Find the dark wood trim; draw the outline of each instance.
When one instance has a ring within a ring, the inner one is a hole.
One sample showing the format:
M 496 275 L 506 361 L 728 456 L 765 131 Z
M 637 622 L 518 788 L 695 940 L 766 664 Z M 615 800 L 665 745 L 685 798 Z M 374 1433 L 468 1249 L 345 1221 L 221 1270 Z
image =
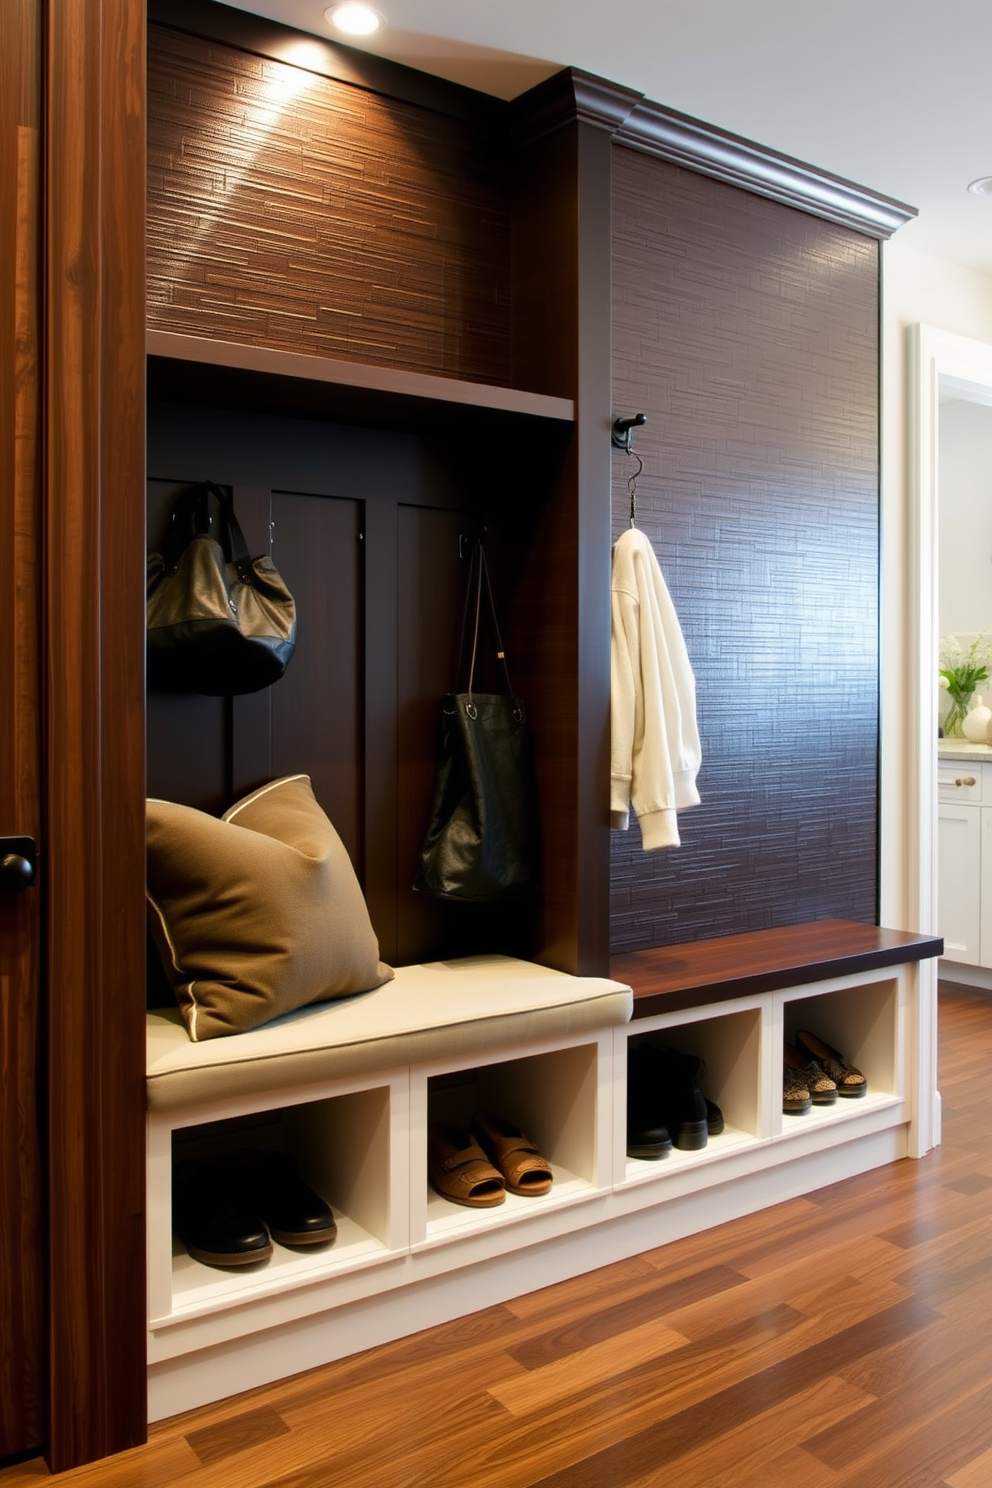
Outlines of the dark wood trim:
M 917 214 L 917 209 L 655 103 L 643 99 L 617 132 L 616 141 L 796 208 L 879 239 L 886 239 Z
M 146 1433 L 146 1346 L 144 1210 L 144 594 L 144 271 L 145 9 L 143 0 L 56 0 L 47 13 L 45 499 L 45 761 L 48 967 L 50 1404 L 49 1465 L 57 1472 L 142 1442 Z
M 538 85 L 513 103 L 517 131 L 524 139 L 561 127 L 573 116 L 609 132 L 614 141 L 882 240 L 917 215 L 917 209 L 650 100 L 637 93 L 571 67 Z
M 509 415 L 568 423 L 575 417 L 572 399 L 438 376 L 150 329 L 147 333 L 150 396 L 176 401 L 205 401 L 231 406 L 397 428 L 436 428 L 461 418 Z
M 634 988 L 634 1019 L 867 971 L 878 970 L 940 956 L 944 950 L 942 938 L 833 919 L 622 954 L 611 959 L 610 976 Z
M 573 974 L 603 974 L 609 955 L 609 818 L 610 452 L 611 360 L 610 273 L 610 133 L 579 119 L 567 88 L 560 101 L 572 111 L 572 123 L 550 130 L 519 115 L 513 242 L 514 380 L 535 388 L 564 392 L 575 399 L 576 425 L 541 520 L 540 562 L 525 564 L 521 609 L 521 634 L 543 633 L 547 652 L 540 663 L 523 653 L 519 685 L 530 706 L 538 748 L 545 885 L 536 958 Z M 529 95 L 541 117 L 548 94 Z
M 518 144 L 522 147 L 578 121 L 605 131 L 612 136 L 620 129 L 633 110 L 643 99 L 642 93 L 572 68 L 564 68 L 522 95 L 511 104 L 514 131 Z
M 222 43 L 379 94 L 453 116 L 499 127 L 505 115 L 507 103 L 467 87 L 264 17 L 208 0 L 148 0 L 148 21 Z
M 0 7 L 0 548 L 4 562 L 3 615 L 0 632 L 0 831 L 41 840 L 39 708 L 40 628 L 40 310 L 38 272 L 42 223 L 40 201 L 41 135 L 40 77 L 42 10 L 39 0 L 11 0 Z M 0 895 L 0 1046 L 3 1050 L 3 1075 L 0 1084 L 0 1234 L 0 1462 L 15 1454 L 41 1451 L 45 1430 L 46 1359 L 43 1288 L 44 1248 L 41 1110 L 43 1079 L 39 1064 L 42 888 L 38 882 L 28 892 Z

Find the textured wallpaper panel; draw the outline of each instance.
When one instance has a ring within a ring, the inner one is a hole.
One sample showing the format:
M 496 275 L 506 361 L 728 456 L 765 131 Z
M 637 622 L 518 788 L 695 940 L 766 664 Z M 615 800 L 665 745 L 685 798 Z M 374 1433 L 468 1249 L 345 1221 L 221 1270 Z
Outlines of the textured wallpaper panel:
M 509 216 L 506 178 L 500 154 L 481 128 L 246 52 L 153 25 L 149 31 L 149 323 L 153 328 L 505 385 L 509 385 Z
M 649 422 L 634 438 L 645 468 L 638 484 L 638 524 L 651 539 L 680 616 L 697 682 L 703 765 L 699 781 L 702 805 L 680 816 L 682 847 L 644 854 L 637 826 L 612 836 L 611 940 L 614 952 L 836 916 L 872 922 L 876 912 L 878 616 L 877 244 L 859 235 L 618 146 L 614 151 L 613 248 L 614 410 L 647 413 Z M 614 454 L 614 536 L 627 524 L 633 457 Z

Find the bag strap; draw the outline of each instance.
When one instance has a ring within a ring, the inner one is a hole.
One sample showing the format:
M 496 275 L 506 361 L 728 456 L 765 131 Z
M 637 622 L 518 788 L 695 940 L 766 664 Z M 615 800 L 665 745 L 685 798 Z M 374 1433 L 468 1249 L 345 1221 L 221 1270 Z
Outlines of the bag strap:
M 226 490 L 212 482 L 201 482 L 185 491 L 175 503 L 163 554 L 163 563 L 166 574 L 174 574 L 182 553 L 196 535 L 209 535 L 212 527 L 209 505 L 210 495 L 216 499 L 220 514 L 220 542 L 226 558 L 235 565 L 239 578 L 254 587 L 257 578 L 242 530 L 235 515 L 231 498 Z
M 469 697 L 468 710 L 471 717 L 476 717 L 473 695 L 474 675 L 478 651 L 483 588 L 486 592 L 488 613 L 497 647 L 496 655 L 503 668 L 507 693 L 512 697 L 513 691 L 508 664 L 497 620 L 489 572 L 482 539 L 478 538 L 475 544 L 471 558 L 456 675 L 456 685 L 461 673 L 467 635 L 469 610 L 472 603 L 474 578 L 474 610 L 467 691 Z

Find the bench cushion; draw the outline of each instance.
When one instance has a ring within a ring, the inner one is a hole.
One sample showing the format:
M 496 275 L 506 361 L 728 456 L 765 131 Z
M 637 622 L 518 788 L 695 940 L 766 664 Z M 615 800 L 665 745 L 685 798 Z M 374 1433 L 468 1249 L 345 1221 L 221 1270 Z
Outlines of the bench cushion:
M 178 1011 L 148 1014 L 147 1098 L 150 1111 L 171 1111 L 215 1101 L 425 1063 L 443 1063 L 491 1055 L 494 1050 L 571 1035 L 629 1021 L 632 1010 L 631 988 L 606 978 L 572 976 L 509 957 L 485 956 L 396 968 L 395 980 L 373 991 L 342 1000 L 301 1009 L 245 1033 L 204 1043 L 191 1043 Z

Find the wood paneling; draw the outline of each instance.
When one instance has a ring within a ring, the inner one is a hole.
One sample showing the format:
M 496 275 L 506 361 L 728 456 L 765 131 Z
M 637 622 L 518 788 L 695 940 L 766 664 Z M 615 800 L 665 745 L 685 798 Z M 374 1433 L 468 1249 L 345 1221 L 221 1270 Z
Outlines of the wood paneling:
M 340 1488 L 359 1479 L 364 1488 L 419 1484 L 480 1488 L 702 1488 L 802 1483 L 809 1488 L 984 1488 L 989 1480 L 988 1418 L 992 1403 L 992 1348 L 986 1324 L 992 1231 L 992 1123 L 986 1079 L 992 1020 L 988 994 L 944 986 L 939 1002 L 943 1145 L 918 1161 L 901 1161 L 396 1342 L 155 1425 L 148 1446 L 100 1467 L 100 1488 Z M 45 1471 L 18 1467 L 0 1475 L 0 1488 L 38 1488 Z M 95 1481 L 83 1470 L 64 1479 L 67 1485 Z
M 144 715 L 143 711 L 144 513 L 135 496 L 144 479 L 144 7 L 140 0 L 58 0 L 47 13 L 45 451 L 45 737 L 49 1197 L 50 1415 L 49 1462 L 56 1470 L 142 1441 L 145 1432 L 144 1095 Z
M 0 833 L 41 838 L 39 679 L 40 597 L 40 303 L 39 299 L 41 124 L 41 9 L 35 0 L 15 0 L 0 10 L 0 546 L 4 567 L 0 634 Z M 41 1114 L 44 1086 L 39 1084 L 41 977 L 41 888 L 0 896 L 0 1235 L 0 1458 L 41 1446 L 45 1428 L 45 1376 Z
M 535 452 L 519 471 L 521 445 L 496 446 L 480 464 L 471 436 L 357 431 L 313 420 L 249 417 L 217 408 L 155 403 L 149 407 L 149 544 L 159 546 L 175 496 L 184 486 L 207 477 L 229 486 L 252 553 L 267 550 L 272 521 L 273 556 L 297 601 L 299 645 L 284 678 L 264 692 L 231 700 L 152 692 L 148 696 L 148 793 L 216 813 L 265 780 L 296 771 L 311 774 L 318 799 L 337 827 L 362 882 L 384 958 L 401 963 L 489 949 L 524 955 L 533 949 L 533 915 L 514 905 L 507 909 L 446 904 L 414 893 L 413 884 L 435 779 L 435 735 L 440 699 L 453 687 L 466 576 L 458 539 L 485 530 L 508 654 L 526 675 L 543 649 L 519 601 L 521 550 L 526 552 L 539 517 L 547 455 Z
M 509 300 L 509 185 L 501 144 L 486 128 L 356 87 L 296 66 L 153 24 L 149 52 L 149 324 L 155 328 L 499 384 L 510 381 Z
M 681 848 L 644 855 L 638 829 L 612 836 L 612 947 L 615 952 L 834 916 L 870 922 L 876 918 L 878 529 L 878 249 L 875 241 L 622 147 L 615 147 L 613 232 L 614 408 L 649 415 L 634 443 L 644 465 L 637 492 L 638 524 L 651 539 L 679 613 L 696 677 L 703 763 L 698 783 L 703 805 L 680 815 Z M 632 458 L 614 454 L 614 536 L 627 524 Z

